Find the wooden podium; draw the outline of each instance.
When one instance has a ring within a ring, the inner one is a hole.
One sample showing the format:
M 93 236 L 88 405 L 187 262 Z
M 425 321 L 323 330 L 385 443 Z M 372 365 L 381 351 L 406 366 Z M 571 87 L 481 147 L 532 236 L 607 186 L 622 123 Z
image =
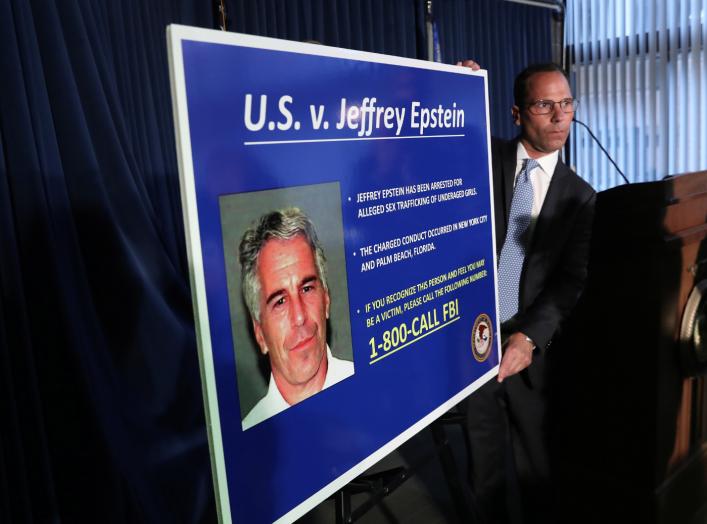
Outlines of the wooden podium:
M 707 393 L 704 374 L 707 369 L 707 171 L 672 177 L 662 181 L 621 186 L 598 194 L 587 288 L 557 346 L 548 350 L 554 384 L 550 419 L 554 422 L 553 433 L 554 467 L 558 475 L 558 502 L 568 522 L 607 523 L 703 523 L 707 521 Z

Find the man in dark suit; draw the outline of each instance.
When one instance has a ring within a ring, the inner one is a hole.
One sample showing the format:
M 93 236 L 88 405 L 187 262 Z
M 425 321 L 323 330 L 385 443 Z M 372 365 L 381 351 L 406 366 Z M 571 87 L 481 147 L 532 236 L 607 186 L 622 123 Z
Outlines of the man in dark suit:
M 521 522 L 552 522 L 552 486 L 550 480 L 547 409 L 548 391 L 546 360 L 551 343 L 578 300 L 585 281 L 595 197 L 594 190 L 566 166 L 558 156 L 565 143 L 576 106 L 564 71 L 553 63 L 529 66 L 515 78 L 512 114 L 521 134 L 511 142 L 492 141 L 495 222 L 499 267 L 498 274 L 503 354 L 497 381 L 490 382 L 469 398 L 466 406 L 471 450 L 470 479 L 478 504 L 488 523 Z M 478 69 L 472 61 L 461 64 Z

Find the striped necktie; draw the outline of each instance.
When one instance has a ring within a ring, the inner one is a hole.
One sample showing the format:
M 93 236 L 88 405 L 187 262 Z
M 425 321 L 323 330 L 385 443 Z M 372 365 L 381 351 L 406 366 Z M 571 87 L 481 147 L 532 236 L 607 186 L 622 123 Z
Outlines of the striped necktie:
M 505 240 L 501 253 L 498 273 L 501 322 L 505 322 L 517 313 L 519 300 L 519 283 L 524 261 L 527 244 L 526 232 L 530 223 L 533 200 L 533 187 L 529 172 L 540 165 L 535 159 L 525 159 L 523 166 L 518 176 L 513 195 Z

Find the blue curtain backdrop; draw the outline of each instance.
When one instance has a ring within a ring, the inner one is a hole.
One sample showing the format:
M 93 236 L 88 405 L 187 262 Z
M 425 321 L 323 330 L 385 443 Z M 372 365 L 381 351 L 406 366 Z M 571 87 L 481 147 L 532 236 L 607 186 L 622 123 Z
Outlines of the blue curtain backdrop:
M 424 53 L 424 0 L 299 0 L 295 1 L 269 0 L 226 0 L 228 19 L 227 30 L 299 41 L 314 40 L 326 45 L 422 59 Z
M 209 0 L 122 0 L 118 2 L 79 0 L 0 0 L 0 363 L 0 522 L 24 523 L 47 522 L 213 522 L 215 515 L 184 243 L 166 58 L 165 27 L 169 22 L 217 28 L 216 10 Z M 230 30 L 413 57 L 425 56 L 423 0 L 297 0 L 227 1 Z M 502 112 L 493 111 L 494 132 L 509 136 L 498 123 L 506 119 L 511 78 L 526 62 L 546 59 L 550 51 L 548 11 L 522 8 L 499 0 L 447 1 L 435 4 L 445 61 L 472 56 L 491 70 L 491 103 L 504 96 Z
M 511 109 L 513 104 L 512 87 L 514 78 L 523 68 L 532 63 L 552 61 L 551 37 L 552 13 L 550 9 L 496 0 L 436 0 L 434 11 L 438 25 L 443 62 L 452 63 L 465 58 L 473 58 L 484 68 L 488 70 L 490 112 L 491 116 L 491 133 L 495 136 L 508 139 L 513 138 L 519 130 L 512 122 Z

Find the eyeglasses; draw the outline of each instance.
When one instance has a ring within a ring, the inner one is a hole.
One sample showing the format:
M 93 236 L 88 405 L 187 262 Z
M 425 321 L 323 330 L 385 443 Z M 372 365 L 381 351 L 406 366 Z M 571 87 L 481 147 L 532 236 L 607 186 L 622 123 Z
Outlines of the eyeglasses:
M 537 100 L 531 103 L 526 106 L 533 115 L 542 115 L 553 113 L 555 104 L 559 104 L 561 110 L 565 113 L 572 113 L 576 111 L 579 104 L 579 100 L 572 98 L 567 98 L 559 101 L 547 100 Z

